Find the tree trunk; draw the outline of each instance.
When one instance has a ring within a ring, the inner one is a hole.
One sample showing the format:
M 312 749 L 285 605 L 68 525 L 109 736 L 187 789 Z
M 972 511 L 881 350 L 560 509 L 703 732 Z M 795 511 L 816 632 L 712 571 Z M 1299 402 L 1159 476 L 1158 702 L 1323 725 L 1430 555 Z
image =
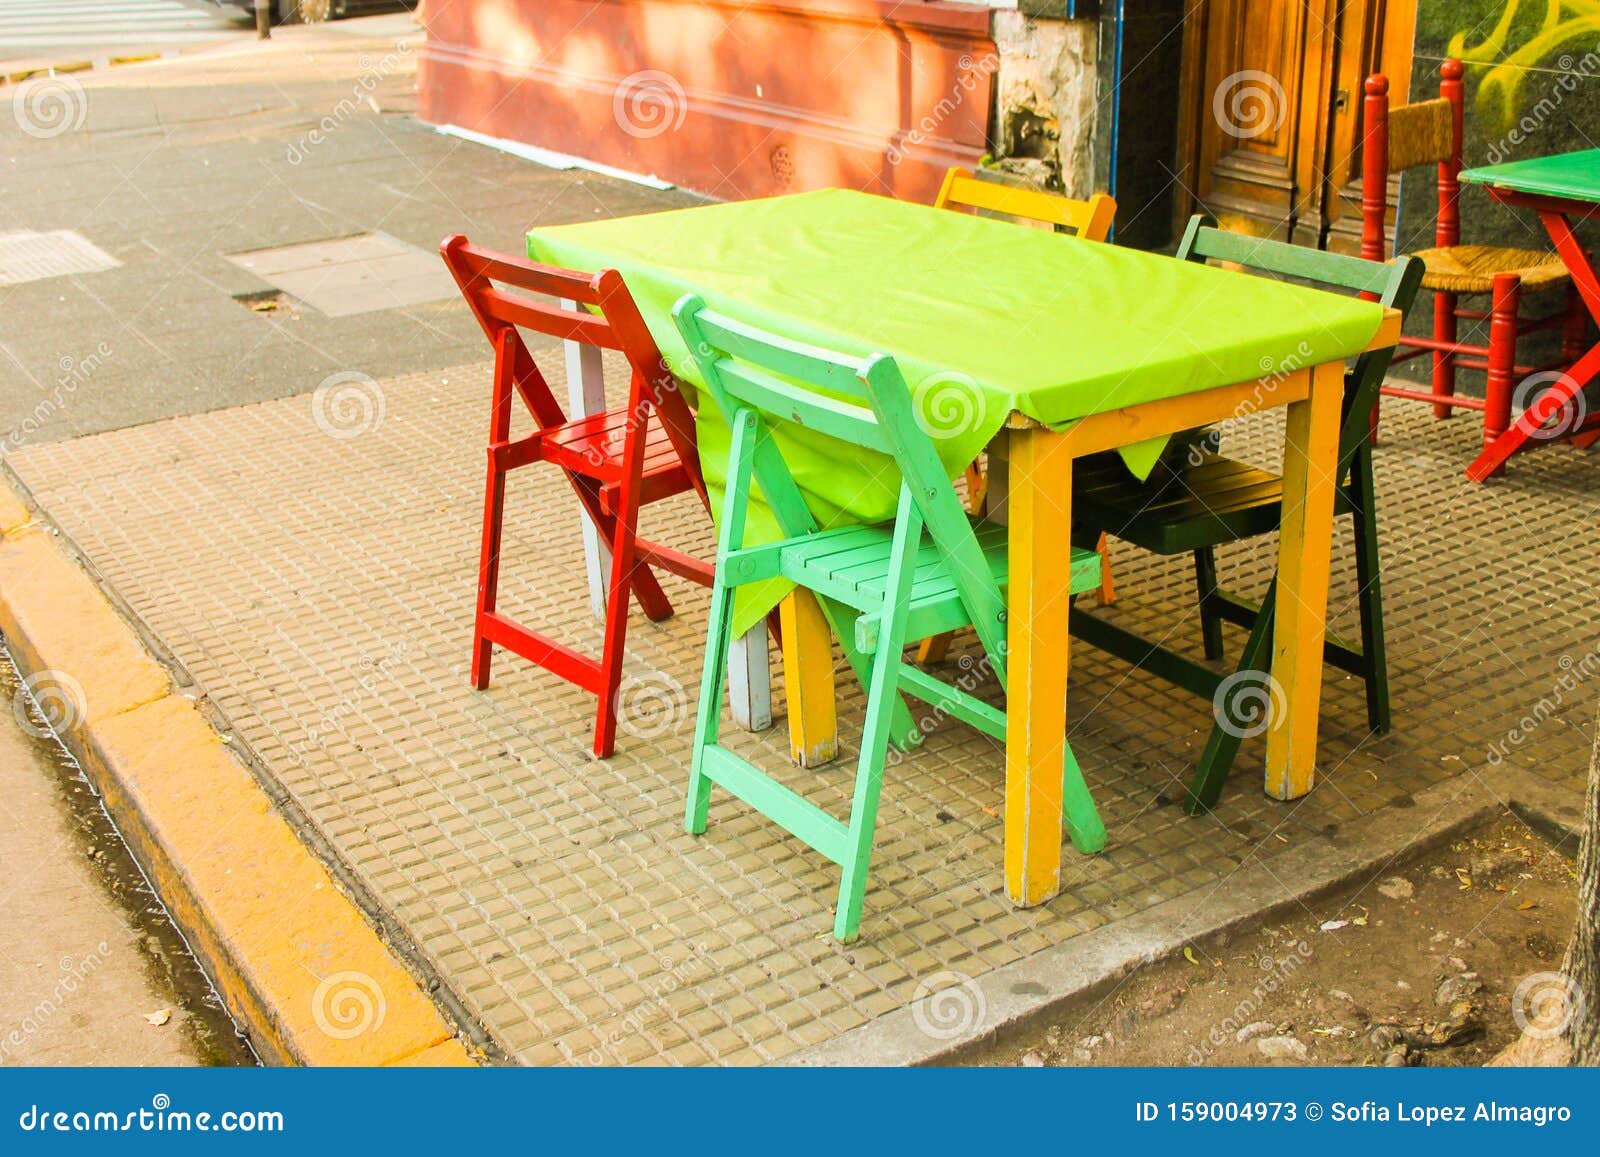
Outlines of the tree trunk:
M 1595 748 L 1591 758 L 1584 811 L 1585 823 L 1578 859 L 1578 898 L 1575 929 L 1567 954 L 1566 971 L 1571 983 L 1572 1003 L 1566 1037 L 1573 1050 L 1572 1063 L 1590 1066 L 1600 1065 L 1600 719 L 1597 719 Z
M 1578 891 L 1575 925 L 1561 973 L 1536 973 L 1522 981 L 1513 998 L 1513 1011 L 1524 1034 L 1490 1062 L 1491 1066 L 1543 1067 L 1573 1065 L 1600 1066 L 1600 716 L 1597 717 L 1583 816 L 1584 824 L 1577 863 Z

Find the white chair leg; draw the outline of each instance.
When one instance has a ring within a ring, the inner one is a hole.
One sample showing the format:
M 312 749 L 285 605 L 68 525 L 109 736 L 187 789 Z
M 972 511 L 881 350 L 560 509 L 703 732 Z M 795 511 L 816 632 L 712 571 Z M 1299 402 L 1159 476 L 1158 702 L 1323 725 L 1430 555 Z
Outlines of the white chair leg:
M 569 417 L 574 419 L 604 410 L 606 401 L 601 349 L 569 340 L 563 343 L 569 395 Z M 608 576 L 611 568 L 610 551 L 589 518 L 580 515 L 587 577 L 592 613 L 603 621 L 606 614 Z M 578 309 L 576 302 L 562 301 L 563 308 Z
M 728 682 L 731 711 L 736 721 L 747 730 L 755 732 L 770 729 L 773 723 L 772 716 L 768 634 L 765 622 L 761 622 L 733 642 L 730 652 Z

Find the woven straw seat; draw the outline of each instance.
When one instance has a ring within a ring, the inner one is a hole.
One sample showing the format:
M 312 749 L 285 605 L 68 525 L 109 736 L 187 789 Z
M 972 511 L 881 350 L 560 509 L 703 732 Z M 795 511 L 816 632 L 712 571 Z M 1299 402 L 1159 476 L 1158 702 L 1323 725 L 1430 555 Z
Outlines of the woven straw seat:
M 1519 276 L 1524 290 L 1535 291 L 1566 283 L 1568 279 L 1567 271 L 1557 255 L 1551 252 L 1486 246 L 1459 245 L 1448 247 L 1423 249 L 1413 253 L 1427 266 L 1422 285 L 1428 290 L 1462 294 L 1489 294 L 1492 290 L 1494 276 L 1513 272 Z

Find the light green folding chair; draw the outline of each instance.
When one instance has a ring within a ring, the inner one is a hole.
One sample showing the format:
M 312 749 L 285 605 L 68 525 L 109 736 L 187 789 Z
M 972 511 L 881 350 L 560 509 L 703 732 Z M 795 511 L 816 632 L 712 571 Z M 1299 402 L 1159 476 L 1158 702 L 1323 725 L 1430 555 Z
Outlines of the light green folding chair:
M 686 826 L 693 835 L 705 832 L 713 783 L 737 796 L 843 868 L 833 934 L 846 943 L 858 935 L 879 798 L 895 709 L 902 690 L 1004 743 L 1005 713 L 903 660 L 906 642 L 971 625 L 1002 688 L 1006 685 L 1007 528 L 967 515 L 915 410 L 896 361 L 882 354 L 856 359 L 783 339 L 714 313 L 691 294 L 678 301 L 673 316 L 732 434 L 686 812 Z M 853 623 L 855 649 L 866 657 L 867 702 L 851 810 L 847 823 L 800 796 L 718 742 L 722 686 L 730 650 L 735 587 L 781 577 L 817 594 L 836 623 Z M 821 531 L 771 435 L 772 423 L 804 426 L 857 449 L 892 456 L 902 476 L 894 522 Z M 1090 853 L 1103 849 L 1106 832 L 1069 746 L 1064 745 L 1063 800 L 1065 823 L 1077 849 Z M 784 534 L 781 541 L 746 547 L 743 539 L 754 482 Z M 1062 546 L 1074 594 L 1098 589 L 1101 563 L 1096 552 Z

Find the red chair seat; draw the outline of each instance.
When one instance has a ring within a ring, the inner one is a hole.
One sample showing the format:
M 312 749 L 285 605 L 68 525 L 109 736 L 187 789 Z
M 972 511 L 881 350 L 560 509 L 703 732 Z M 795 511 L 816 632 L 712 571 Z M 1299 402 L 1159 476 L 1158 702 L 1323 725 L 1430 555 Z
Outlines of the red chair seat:
M 543 438 L 543 458 L 581 476 L 593 478 L 605 483 L 620 482 L 624 472 L 623 455 L 630 426 L 630 413 L 623 408 L 582 417 L 545 431 Z M 665 428 L 657 421 L 646 424 L 643 472 L 645 479 L 658 479 L 665 474 L 674 474 L 682 479 L 682 488 L 689 488 L 688 476 Z

